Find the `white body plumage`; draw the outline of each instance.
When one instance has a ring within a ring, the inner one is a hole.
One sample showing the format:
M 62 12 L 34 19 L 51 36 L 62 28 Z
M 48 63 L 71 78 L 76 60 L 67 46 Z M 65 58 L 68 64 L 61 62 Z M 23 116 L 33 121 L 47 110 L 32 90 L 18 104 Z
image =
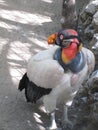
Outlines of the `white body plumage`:
M 53 59 L 53 56 L 55 52 L 58 47 L 59 46 L 53 46 L 53 47 L 47 50 L 39 52 L 39 53 L 30 58 L 29 63 L 28 61 L 27 71 L 27 75 L 30 81 L 34 82 L 36 85 L 45 88 L 52 88 L 52 91 L 47 95 L 43 96 L 43 100 L 46 111 L 50 113 L 56 109 L 56 105 L 59 103 L 63 102 L 66 104 L 68 103 L 66 102 L 72 101 L 76 93 L 79 89 L 79 88 L 83 82 L 89 75 L 93 70 L 94 69 L 95 61 L 93 53 L 89 50 L 85 48 L 82 49 L 82 50 L 84 54 L 86 59 L 86 63 L 83 69 L 79 72 L 75 74 L 74 74 L 69 70 L 66 72 L 64 72 L 64 70 L 61 65 L 57 61 Z

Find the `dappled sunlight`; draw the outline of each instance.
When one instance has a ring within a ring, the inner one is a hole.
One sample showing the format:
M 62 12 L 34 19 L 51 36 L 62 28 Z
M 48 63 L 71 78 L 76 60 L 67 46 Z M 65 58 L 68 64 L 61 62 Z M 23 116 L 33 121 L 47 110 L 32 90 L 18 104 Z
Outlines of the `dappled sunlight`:
M 41 0 L 48 3 L 52 3 L 54 1 L 52 0 Z
M 31 57 L 31 53 L 29 52 L 29 48 L 25 46 L 23 45 L 25 44 L 21 44 L 20 42 L 17 42 L 15 42 L 14 46 L 10 46 L 10 50 L 9 48 L 7 56 L 7 61 L 9 69 L 9 73 L 12 78 L 13 83 L 14 83 L 15 77 L 23 77 L 21 76 L 25 73 L 26 69 L 27 62 L 30 57 Z M 20 45 L 20 47 L 17 47 L 17 44 L 19 46 L 19 43 L 20 43 L 21 47 Z M 18 79 L 17 82 L 18 84 Z M 16 44 L 16 47 L 15 45 Z
M 5 60 L 7 63 L 9 74 L 13 83 L 13 84 L 17 84 L 19 82 L 19 78 L 20 80 L 22 76 L 26 71 L 27 63 L 32 54 L 33 51 L 37 53 L 38 52 L 40 51 L 40 48 L 36 47 L 38 48 L 35 47 L 34 49 L 32 46 L 32 44 L 27 43 L 23 43 L 19 41 L 15 41 L 9 42 L 9 39 L 6 39 L 0 38 L 1 43 L 0 46 L 0 54 L 2 51 L 2 55 L 4 50 L 5 53 L 6 50 L 4 49 L 5 47 L 3 46 L 6 46 L 7 51 L 6 59 Z M 44 41 L 40 41 L 36 39 L 33 38 L 33 43 L 37 44 L 39 46 L 46 48 L 48 47 L 47 42 L 45 45 Z M 30 52 L 30 48 L 32 48 L 32 52 Z M 7 43 L 7 47 L 6 45 Z
M 0 55 L 3 50 L 4 52 L 3 48 L 4 50 L 3 46 L 6 45 L 9 39 L 7 38 L 1 38 L 0 36 Z
M 42 116 L 37 113 L 33 113 L 33 115 L 36 119 L 36 117 L 39 118 Z
M 42 105 L 39 107 L 39 111 L 40 110 L 45 113 L 47 113 L 45 109 L 45 107 L 46 106 Z
M 10 43 L 10 48 L 16 47 L 19 48 L 24 48 L 24 47 L 28 48 L 32 47 L 32 44 L 28 43 L 27 42 L 23 43 L 20 41 L 14 41 Z
M 13 84 L 17 85 L 19 81 L 19 80 L 25 72 L 26 71 L 26 67 L 28 59 L 31 57 L 31 54 L 29 50 L 30 45 L 28 43 L 25 45 L 18 41 L 16 43 L 16 40 L 14 45 L 14 42 L 9 42 L 9 39 L 6 39 L 0 38 L 1 43 L 0 46 L 1 59 L 0 60 L 1 63 L 0 66 L 5 67 L 5 70 L 8 70 L 9 78 L 11 78 L 11 79 L 13 83 Z M 7 53 L 7 54 L 5 53 L 6 51 Z M 20 48 L 19 46 L 20 44 Z
M 31 38 L 27 38 L 32 41 L 34 41 L 32 42 L 41 47 L 48 48 L 49 47 L 48 43 L 44 40 L 40 40 L 36 38 L 32 37 L 29 37 Z
M 20 56 L 14 53 L 12 55 L 11 53 L 7 55 L 7 59 L 11 59 L 9 60 L 14 59 L 17 61 L 23 61 L 23 58 Z
M 8 31 L 12 31 L 13 29 L 17 30 L 17 27 L 14 25 L 10 24 L 0 21 L 0 27 L 7 29 Z
M 0 5 L 2 5 L 7 6 L 6 2 L 4 0 L 0 0 Z
M 33 50 L 37 53 L 41 50 L 37 48 L 36 48 Z
M 48 22 L 52 22 L 52 21 L 51 17 L 42 15 L 40 14 L 36 14 L 38 13 L 34 14 L 35 13 L 32 14 L 27 12 L 21 11 L 14 11 L 16 10 L 12 11 L 1 9 L 0 9 L 0 17 L 11 21 L 18 22 L 23 24 L 38 25 L 42 25 L 44 23 Z
M 14 76 L 17 77 L 22 77 L 20 76 L 24 74 L 22 73 L 16 68 L 9 68 L 10 74 L 13 78 Z
M 3 105 L 1 105 L 2 109 L 0 111 L 1 117 L 4 117 L 3 120 L 0 117 L 1 125 L 2 123 L 1 129 L 11 129 L 11 128 L 19 130 L 25 130 L 32 129 L 45 130 L 45 128 L 44 119 L 47 124 L 47 118 L 45 109 L 43 105 L 39 107 L 34 107 L 33 108 L 31 104 L 28 105 L 25 101 L 24 90 L 22 94 L 22 96 L 18 91 L 19 81 L 21 80 L 22 76 L 26 73 L 28 61 L 32 56 L 40 51 L 50 48 L 50 46 L 47 42 L 47 38 L 49 35 L 60 27 L 58 24 L 57 20 L 59 19 L 59 15 L 60 9 L 58 7 L 57 12 L 55 9 L 60 2 L 59 1 L 49 0 L 0 0 L 0 80 L 0 97 L 7 99 L 6 101 L 2 100 L 0 100 Z
M 25 44 L 19 41 L 13 41 L 15 42 L 10 42 L 10 49 L 8 50 L 7 59 L 11 59 L 18 60 L 26 61 L 26 58 L 24 58 L 28 56 L 27 60 L 30 58 L 31 54 L 30 49 L 29 51 L 30 46 L 31 48 L 32 46 L 33 45 L 26 43 Z
M 45 30 L 48 23 L 52 23 L 52 20 L 51 15 L 53 15 L 53 14 L 47 11 L 44 13 L 32 12 L 34 13 L 27 12 L 24 10 L 14 10 L 10 9 L 10 7 L 7 1 L 1 0 L 0 1 L 0 6 L 1 4 L 0 13 L 0 30 L 1 28 L 0 35 L 0 53 L 2 58 L 0 59 L 1 63 L 0 67 L 5 67 L 5 68 L 7 71 L 7 75 L 9 75 L 9 78 L 11 82 L 17 86 L 18 83 L 21 78 L 26 71 L 26 69 L 28 61 L 32 55 L 33 55 L 44 49 L 48 49 L 50 47 L 47 42 L 46 40 L 47 40 L 45 36 Z M 44 2 L 48 3 L 52 3 L 54 1 L 50 0 L 41 0 Z M 45 26 L 46 27 L 42 28 L 44 24 Z M 6 6 L 9 7 L 9 8 L 6 8 Z M 36 32 L 36 28 L 38 29 Z M 2 8 L 3 6 L 4 8 L 4 9 Z
M 33 113 L 33 116 L 34 118 L 37 123 L 37 127 L 41 129 L 39 130 L 41 130 L 42 126 L 40 125 L 43 125 L 43 121 L 40 119 L 41 117 L 42 116 L 37 113 Z

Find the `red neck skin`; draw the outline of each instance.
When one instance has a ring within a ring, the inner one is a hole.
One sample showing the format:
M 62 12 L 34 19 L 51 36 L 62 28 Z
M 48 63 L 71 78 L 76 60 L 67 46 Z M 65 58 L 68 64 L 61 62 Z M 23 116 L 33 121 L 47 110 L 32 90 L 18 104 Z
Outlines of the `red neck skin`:
M 75 58 L 78 52 L 77 45 L 76 41 L 75 43 L 74 41 L 69 47 L 65 48 L 62 49 L 62 59 L 64 63 L 68 63 L 73 59 Z

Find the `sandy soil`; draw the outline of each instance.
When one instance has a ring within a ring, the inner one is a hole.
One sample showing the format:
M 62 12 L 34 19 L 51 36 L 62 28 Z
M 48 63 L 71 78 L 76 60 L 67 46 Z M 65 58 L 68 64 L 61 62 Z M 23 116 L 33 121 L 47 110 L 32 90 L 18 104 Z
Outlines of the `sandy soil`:
M 55 32 L 61 29 L 60 21 L 62 4 L 61 0 L 0 0 L 0 130 L 45 130 L 46 126 L 50 125 L 49 124 L 49 116 L 45 114 L 42 110 L 42 106 L 38 102 L 36 105 L 28 104 L 25 99 L 24 94 L 24 92 L 21 93 L 17 90 L 19 81 L 26 70 L 26 66 L 29 58 L 30 58 L 30 56 L 36 53 L 41 50 L 45 49 L 49 47 L 46 42 L 47 38 L 50 34 Z M 98 129 L 98 128 L 95 124 L 91 124 L 91 122 L 88 118 L 90 112 L 87 100 L 87 94 L 82 93 L 85 95 L 81 95 L 81 94 L 77 96 L 73 105 L 69 110 L 69 116 L 71 120 L 75 123 L 73 130 L 94 130 Z M 61 127 L 60 120 L 60 116 L 62 112 L 62 110 L 58 111 L 56 117 L 59 126 L 60 125 Z M 69 130 L 69 128 L 66 128 L 66 130 Z M 81 1 L 77 0 L 78 3 Z M 80 7 L 81 7 L 81 3 L 80 2 Z
M 54 32 L 59 30 L 61 27 L 59 21 L 59 20 L 61 16 L 61 1 L 59 0 L 0 0 L 0 130 L 45 130 L 45 126 L 49 123 L 49 117 L 39 109 L 39 103 L 35 106 L 30 104 L 27 104 L 25 100 L 24 93 L 25 92 L 21 93 L 17 90 L 19 81 L 24 73 L 26 69 L 27 62 L 30 57 L 30 56 L 39 51 L 48 47 L 46 40 L 48 35 L 49 35 Z

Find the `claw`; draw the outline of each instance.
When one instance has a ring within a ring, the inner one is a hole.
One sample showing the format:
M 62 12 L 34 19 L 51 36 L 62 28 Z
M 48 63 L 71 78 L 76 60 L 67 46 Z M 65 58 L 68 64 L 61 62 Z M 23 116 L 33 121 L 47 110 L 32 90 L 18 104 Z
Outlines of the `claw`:
M 64 120 L 62 126 L 63 124 L 63 128 L 69 127 L 68 128 L 72 129 L 74 125 L 73 124 L 70 120 Z

